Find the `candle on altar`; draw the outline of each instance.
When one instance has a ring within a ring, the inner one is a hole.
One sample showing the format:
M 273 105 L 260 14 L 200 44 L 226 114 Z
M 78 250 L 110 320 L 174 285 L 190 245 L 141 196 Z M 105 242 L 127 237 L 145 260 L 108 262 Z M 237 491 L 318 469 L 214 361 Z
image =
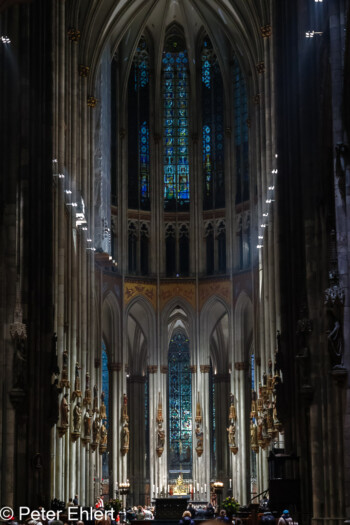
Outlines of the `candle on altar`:
M 231 490 L 232 486 L 232 479 L 229 479 L 229 487 Z
M 199 492 L 199 483 L 197 483 L 197 492 Z
M 208 485 L 204 484 L 204 491 L 206 494 L 207 490 L 207 486 Z

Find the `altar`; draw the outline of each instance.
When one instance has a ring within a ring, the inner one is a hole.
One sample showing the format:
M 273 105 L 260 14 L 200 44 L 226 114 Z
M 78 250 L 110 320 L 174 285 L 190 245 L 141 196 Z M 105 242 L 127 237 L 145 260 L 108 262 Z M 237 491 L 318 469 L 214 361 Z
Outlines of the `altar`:
M 176 496 L 172 496 L 160 498 L 155 498 L 155 520 L 180 520 L 183 513 L 187 508 L 190 497 L 187 495 L 178 495 Z

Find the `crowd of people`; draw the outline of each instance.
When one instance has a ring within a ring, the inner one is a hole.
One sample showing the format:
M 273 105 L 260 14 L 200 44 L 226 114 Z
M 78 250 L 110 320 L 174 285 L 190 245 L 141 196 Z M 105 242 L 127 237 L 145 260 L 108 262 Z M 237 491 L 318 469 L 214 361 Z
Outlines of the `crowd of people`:
M 73 497 L 66 504 L 56 499 L 51 502 L 51 510 L 60 511 L 59 519 L 48 520 L 42 519 L 36 520 L 27 518 L 23 522 L 14 517 L 6 521 L 6 525 L 113 525 L 118 525 L 121 523 L 129 523 L 133 521 L 146 521 L 155 519 L 155 509 L 151 506 L 143 506 L 139 505 L 120 512 L 112 518 L 109 515 L 99 520 L 93 515 L 91 519 L 82 521 L 69 521 L 68 516 L 68 511 L 69 507 L 74 507 L 79 508 L 78 494 Z M 199 505 L 195 506 L 190 502 L 187 509 L 183 514 L 178 525 L 195 525 L 195 521 L 199 522 L 207 520 L 222 522 L 232 525 L 241 525 L 242 521 L 239 517 L 230 518 L 224 509 L 216 509 L 210 502 L 205 506 Z M 274 515 L 265 507 L 259 517 L 261 521 L 262 525 L 298 525 L 291 516 L 288 510 L 284 510 L 281 516 L 276 519 Z M 104 504 L 102 496 L 95 503 L 95 510 L 104 510 Z M 39 512 L 43 511 L 42 507 L 38 507 Z

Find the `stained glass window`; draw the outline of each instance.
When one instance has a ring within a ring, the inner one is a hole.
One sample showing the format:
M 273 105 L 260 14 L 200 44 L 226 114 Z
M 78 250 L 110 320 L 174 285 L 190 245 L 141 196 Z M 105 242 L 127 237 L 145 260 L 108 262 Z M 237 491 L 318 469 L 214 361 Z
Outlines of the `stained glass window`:
M 107 418 L 106 427 L 108 428 L 109 406 L 109 379 L 108 362 L 108 358 L 105 345 L 103 341 L 102 343 L 102 391 L 104 392 L 105 396 L 104 402 L 106 406 L 106 410 Z
M 150 210 L 150 153 L 149 130 L 149 57 L 146 40 L 142 37 L 137 48 L 134 58 L 129 78 L 128 93 L 128 200 L 129 208 L 146 210 Z
M 150 431 L 149 424 L 149 373 L 147 373 L 145 384 L 145 388 L 144 392 L 145 400 L 145 443 L 146 465 L 146 478 L 149 479 L 150 471 L 149 445 L 149 429 Z
M 203 42 L 202 53 L 202 154 L 204 185 L 203 205 L 204 209 L 213 209 L 220 208 L 225 206 L 224 168 L 224 126 L 223 85 L 222 78 L 218 61 L 209 38 L 205 38 Z
M 163 55 L 163 158 L 164 180 L 164 210 L 186 210 L 189 206 L 189 135 L 188 115 L 189 91 L 188 57 L 184 43 L 173 38 L 166 46 Z
M 234 80 L 233 87 L 234 91 L 233 95 L 234 101 L 234 130 L 236 161 L 236 204 L 249 200 L 250 191 L 249 184 L 249 169 L 248 146 L 248 118 L 247 91 L 245 82 L 240 67 L 236 58 L 234 58 L 233 71 Z
M 168 355 L 169 373 L 169 382 L 168 386 L 169 390 L 169 479 L 175 479 L 181 471 L 184 478 L 191 478 L 192 474 L 192 406 L 191 383 L 190 360 L 189 341 L 185 334 L 180 332 L 173 335 L 170 342 Z
M 107 419 L 103 422 L 108 430 L 109 416 L 109 380 L 108 361 L 108 357 L 105 344 L 102 340 L 102 392 L 104 392 L 104 402 L 106 407 L 106 411 Z M 102 475 L 103 479 L 108 479 L 109 475 L 108 458 L 108 454 L 103 452 L 102 459 Z
M 216 479 L 216 416 L 215 393 L 215 384 L 213 378 L 213 369 L 211 361 L 210 363 L 209 386 L 209 400 L 210 408 L 211 430 L 211 451 L 212 449 L 211 458 L 211 477 Z

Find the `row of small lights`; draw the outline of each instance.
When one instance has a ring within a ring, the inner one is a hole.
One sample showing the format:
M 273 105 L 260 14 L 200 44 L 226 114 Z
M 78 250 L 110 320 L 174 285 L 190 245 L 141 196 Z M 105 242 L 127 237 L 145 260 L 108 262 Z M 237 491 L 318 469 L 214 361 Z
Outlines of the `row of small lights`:
M 262 222 L 260 225 L 261 231 L 259 232 L 258 239 L 257 249 L 262 249 L 263 247 L 264 232 L 268 225 L 265 221 L 269 215 L 268 206 L 270 206 L 274 201 L 274 191 L 275 187 L 274 183 L 267 187 L 269 188 L 268 189 L 267 198 L 266 197 L 265 203 L 268 205 L 266 210 L 264 211 L 262 215 L 263 217 Z M 278 175 L 278 170 L 279 169 L 275 168 L 270 172 L 274 175 Z M 277 159 L 279 154 L 275 154 L 275 158 Z
M 84 214 L 80 212 L 76 212 L 76 226 L 80 227 L 81 231 L 88 231 L 88 225 L 86 220 Z M 73 208 L 78 208 L 78 202 L 67 202 L 65 206 L 70 206 Z M 62 173 L 54 173 L 53 176 L 59 179 L 65 179 L 65 175 Z M 114 266 L 118 266 L 118 263 L 109 255 L 109 259 Z M 58 159 L 53 159 L 52 161 L 54 169 L 54 171 L 57 167 Z M 71 195 L 74 193 L 69 189 L 65 189 L 64 192 L 67 195 Z M 85 249 L 95 252 L 96 248 L 90 245 Z M 92 238 L 89 237 L 86 239 L 87 243 L 92 243 Z
M 264 237 L 263 233 L 265 229 L 268 225 L 264 220 L 260 225 L 261 230 L 258 236 L 258 241 L 257 248 L 262 249 L 264 244 L 262 244 Z M 316 35 L 318 36 L 322 36 L 323 32 L 313 31 L 315 30 L 310 30 L 305 33 L 306 38 L 312 38 Z M 267 199 L 265 201 L 268 206 L 275 200 L 270 196 L 274 193 L 268 193 Z M 268 192 L 274 192 L 275 187 L 273 184 L 268 187 Z M 274 175 L 277 175 L 279 169 L 274 169 L 270 172 Z M 263 214 L 263 218 L 267 218 L 269 214 L 267 210 Z M 323 3 L 323 0 L 313 0 L 317 3 Z M 279 157 L 275 153 L 275 158 Z
M 82 231 L 88 231 L 88 226 L 84 216 L 84 214 L 78 212 L 76 215 L 76 226 L 80 227 Z M 65 179 L 65 175 L 62 173 L 54 173 L 52 177 L 56 177 L 61 180 Z M 66 206 L 70 206 L 73 208 L 78 208 L 78 202 L 66 202 Z M 57 159 L 53 159 L 52 161 L 54 172 L 57 167 L 58 161 Z M 65 189 L 64 192 L 67 195 L 72 195 L 73 191 L 69 189 Z M 96 248 L 90 245 L 85 249 L 95 252 Z M 86 239 L 87 243 L 92 243 L 92 239 L 89 237 Z
M 10 44 L 11 42 L 10 38 L 7 36 L 4 35 L 0 37 L 1 42 L 4 44 Z
M 310 30 L 305 32 L 305 37 L 310 39 L 314 37 L 315 36 L 322 36 L 323 33 L 318 31 Z M 323 0 L 314 0 L 316 4 L 317 3 L 323 3 Z

